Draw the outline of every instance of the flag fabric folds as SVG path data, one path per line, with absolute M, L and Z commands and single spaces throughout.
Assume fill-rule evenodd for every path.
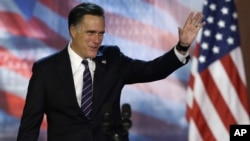
M 122 52 L 126 55 L 137 59 L 150 60 L 163 54 L 172 48 L 178 41 L 178 27 L 183 25 L 187 16 L 194 7 L 200 7 L 201 3 L 194 0 L 177 1 L 169 0 L 0 0 L 0 100 L 0 141 L 5 140 L 11 140 L 5 138 L 15 138 L 19 125 L 26 96 L 28 84 L 30 78 L 32 74 L 32 66 L 35 61 L 41 58 L 54 53 L 64 48 L 70 40 L 67 22 L 68 11 L 81 2 L 88 1 L 96 3 L 105 9 L 106 29 L 103 44 L 110 45 L 118 45 Z M 138 84 L 126 86 L 122 91 L 121 104 L 126 103 L 131 104 L 133 125 L 130 132 L 130 137 L 131 141 L 164 141 L 168 140 L 181 141 L 186 140 L 187 128 L 187 124 L 185 118 L 186 85 L 188 80 L 189 68 L 187 64 L 186 66 L 175 72 L 166 79 L 157 82 Z M 46 117 L 41 128 L 40 141 L 46 141 Z
M 246 87 L 247 87 L 240 45 L 239 30 L 237 20 L 237 13 L 234 0 L 205 0 L 203 4 L 203 13 L 206 24 L 201 31 L 200 38 L 196 46 L 192 59 L 190 77 L 187 96 L 187 118 L 189 122 L 189 141 L 229 141 L 230 125 L 235 124 L 250 124 L 249 118 Z

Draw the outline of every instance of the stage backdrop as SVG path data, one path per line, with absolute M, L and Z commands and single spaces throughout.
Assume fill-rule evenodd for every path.
M 0 103 L 0 141 L 15 141 L 25 100 L 29 79 L 32 75 L 31 68 L 34 61 L 63 49 L 69 40 L 69 36 L 67 24 L 67 15 L 70 9 L 83 1 L 77 0 L 0 0 Z M 201 11 L 202 5 L 202 1 L 192 0 L 91 0 L 102 6 L 106 11 L 106 32 L 103 44 L 118 45 L 123 52 L 128 56 L 139 59 L 150 60 L 170 50 L 178 42 L 178 26 L 182 27 L 186 18 L 191 11 Z M 173 141 L 186 141 L 188 125 L 185 117 L 186 111 L 186 91 L 190 70 L 190 62 L 189 64 L 175 72 L 167 78 L 160 81 L 149 83 L 128 85 L 123 89 L 122 94 L 121 104 L 130 103 L 133 112 L 131 118 L 133 125 L 130 131 L 130 137 L 131 141 L 164 141 L 168 140 Z M 42 124 L 39 141 L 46 141 L 46 124 Z

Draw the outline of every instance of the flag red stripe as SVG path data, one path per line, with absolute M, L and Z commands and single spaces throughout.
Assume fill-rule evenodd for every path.
M 170 122 L 163 121 L 153 117 L 139 112 L 133 111 L 133 113 L 131 119 L 133 122 L 133 126 L 130 131 L 133 132 L 137 132 L 135 133 L 140 134 L 152 139 L 153 140 L 161 141 L 162 140 L 168 138 L 171 134 L 175 134 L 176 136 L 176 132 L 182 132 L 181 129 L 181 128 L 174 124 L 170 124 L 172 123 Z M 158 131 L 165 131 L 163 132 L 167 134 L 161 134 L 159 135 L 160 132 Z M 152 129 L 158 129 L 156 130 L 150 130 Z M 183 130 L 185 130 L 184 128 Z M 175 138 L 176 140 L 176 137 Z
M 24 100 L 22 98 L 18 97 L 15 95 L 5 91 L 0 90 L 0 95 L 1 99 L 0 103 L 1 109 L 2 109 L 12 115 L 12 116 L 20 118 L 20 116 L 22 113 L 23 108 L 24 104 Z M 14 103 L 16 104 L 13 104 Z
M 165 32 L 162 30 L 143 23 L 124 17 L 117 15 L 116 14 L 107 12 L 106 14 L 107 18 L 106 28 L 107 32 L 114 35 L 134 42 L 161 50 L 165 51 L 168 50 L 177 43 L 178 40 L 177 36 L 167 32 Z M 112 22 L 114 21 L 120 21 L 118 22 Z M 121 28 L 123 29 L 121 32 Z M 136 31 L 140 30 L 140 32 Z
M 160 29 L 154 28 L 150 26 L 131 19 L 118 15 L 112 13 L 106 12 L 106 19 L 107 17 L 106 24 L 106 28 L 108 32 L 116 36 L 137 42 L 144 45 L 148 46 L 152 46 L 164 51 L 169 50 L 169 48 L 176 44 L 177 40 L 177 36 L 166 32 L 164 32 Z M 54 11 L 58 13 L 64 17 L 67 17 L 69 12 L 71 8 L 77 4 L 76 2 L 69 2 L 65 1 L 63 4 L 68 5 L 67 7 L 63 8 L 63 10 L 60 10 L 62 9 L 57 6 L 59 5 L 63 5 L 61 0 L 57 0 L 53 1 L 49 0 L 42 0 L 41 2 Z M 139 28 L 143 32 L 145 32 L 145 34 L 142 33 L 136 34 L 135 33 L 129 34 L 133 31 L 138 31 Z M 119 21 L 119 25 L 114 25 L 115 22 L 112 21 Z M 121 26 L 123 30 L 125 28 L 124 32 L 121 32 Z M 159 40 L 154 42 L 153 42 L 152 38 L 154 37 L 154 40 Z M 123 23 L 125 25 L 120 25 Z M 143 36 L 140 35 L 143 34 Z M 152 36 L 153 33 L 154 36 Z
M 63 37 L 58 34 L 52 30 L 44 23 L 38 19 L 34 17 L 31 18 L 29 22 L 27 22 L 19 15 L 15 13 L 5 12 L 0 12 L 1 18 L 2 19 L 4 19 L 0 21 L 0 28 L 3 30 L 5 30 L 11 34 L 19 36 L 24 36 L 41 40 L 49 46 L 56 49 L 61 49 L 65 46 L 68 41 Z
M 41 34 L 44 34 L 38 38 L 41 40 L 51 47 L 55 49 L 59 50 L 65 47 L 68 42 L 69 41 L 52 30 L 44 23 L 37 18 L 33 17 L 30 22 L 30 24 L 33 28 L 34 32 L 41 32 Z
M 27 78 L 30 78 L 31 75 L 31 71 L 32 63 L 28 61 L 29 62 L 24 61 L 13 55 L 7 50 L 4 48 L 0 46 L 0 65 L 2 68 L 6 68 L 10 70 L 14 71 L 19 74 Z
M 230 76 L 229 78 L 235 89 L 238 94 L 238 96 L 242 104 L 246 111 L 248 111 L 248 102 L 245 96 L 247 95 L 247 89 L 246 87 L 240 78 L 239 74 L 233 61 L 231 57 L 229 56 L 231 55 L 227 55 L 221 59 L 221 61 L 224 67 L 226 72 L 227 72 L 228 76 Z
M 142 0 L 153 5 L 157 8 L 158 8 L 164 11 L 170 15 L 178 21 L 178 22 L 183 24 L 185 21 L 187 14 L 193 11 L 193 10 L 185 6 L 182 6 L 182 5 L 177 2 L 179 1 L 167 0 L 162 1 L 156 0 Z M 176 12 L 177 11 L 179 12 Z
M 189 123 L 192 117 L 192 111 L 191 113 L 192 109 L 193 108 L 189 107 L 189 105 L 186 105 L 186 118 Z
M 28 28 L 29 30 L 29 27 L 26 21 L 19 15 L 15 13 L 10 12 L 0 11 L 0 15 L 1 19 L 0 22 L 0 26 L 1 30 L 7 30 L 7 32 L 9 32 L 15 35 L 25 35 L 25 36 L 29 35 Z
M 185 95 L 186 89 L 184 85 L 178 80 L 175 78 L 168 78 L 160 81 L 148 83 L 142 84 L 139 83 L 131 85 L 141 92 L 144 93 L 150 94 L 158 97 L 163 100 L 172 100 L 176 102 L 182 103 L 185 102 Z M 171 91 L 173 91 L 179 94 L 181 95 L 173 95 Z M 163 87 L 161 86 L 165 86 L 166 85 L 170 87 Z
M 221 95 L 220 91 L 218 90 L 217 86 L 212 78 L 213 78 L 208 69 L 207 69 L 200 73 L 201 78 L 205 85 L 205 88 L 207 92 L 208 96 L 213 104 L 215 109 L 216 109 L 217 113 L 220 117 L 220 118 L 224 125 L 227 129 L 228 131 L 230 130 L 228 125 L 232 124 L 236 124 L 237 123 L 230 110 L 224 100 L 222 96 Z
M 192 114 L 193 121 L 194 121 L 197 127 L 197 130 L 199 130 L 200 135 L 203 139 L 205 141 L 216 141 L 215 137 L 214 137 L 212 132 L 211 131 L 211 130 L 207 124 L 206 120 L 203 115 L 201 110 L 195 99 L 194 98 L 193 105 L 192 109 L 190 109 Z
M 1 108 L 4 112 L 5 111 L 12 116 L 17 118 L 20 119 L 21 117 L 24 105 L 24 103 L 25 101 L 21 98 L 17 96 L 14 94 L 4 91 L 3 92 L 0 88 L 0 98 L 1 96 L 0 103 L 0 110 Z M 42 121 L 41 127 L 42 129 L 46 129 L 47 127 L 46 119 L 44 117 L 43 123 Z
M 111 13 L 107 13 L 107 24 L 106 28 L 108 32 L 116 36 L 142 44 L 148 46 L 152 46 L 159 49 L 164 51 L 169 50 L 172 46 L 176 44 L 178 40 L 177 36 L 172 34 L 142 23 L 131 19 L 127 18 Z M 44 23 L 38 19 L 34 17 L 27 23 L 23 18 L 18 15 L 14 13 L 5 12 L 1 12 L 1 16 L 4 17 L 4 21 L 7 23 L 13 23 L 11 24 L 5 25 L 4 22 L 0 22 L 0 26 L 2 26 L 11 33 L 15 35 L 23 35 L 28 37 L 40 39 L 48 45 L 56 49 L 62 49 L 68 41 L 58 34 L 52 30 Z M 140 33 L 130 33 L 134 31 L 138 31 L 138 29 L 142 29 Z M 114 20 L 119 21 L 119 25 L 115 25 Z M 120 30 L 121 26 L 124 30 L 124 32 L 120 32 L 119 28 Z M 17 21 L 21 27 L 16 26 Z M 152 36 L 153 33 L 156 36 Z M 154 40 L 151 39 L 154 37 Z
M 192 89 L 194 89 L 194 84 L 195 78 L 191 72 L 189 80 L 189 87 Z
M 68 14 L 71 9 L 78 4 L 77 2 L 73 0 L 69 1 L 61 0 L 40 0 L 41 3 L 45 5 L 50 9 L 62 16 L 66 18 L 68 17 Z M 61 7 L 63 4 L 63 8 Z
M 200 43 L 197 42 L 195 46 L 194 51 L 192 56 L 197 58 L 198 61 L 198 58 L 200 50 Z

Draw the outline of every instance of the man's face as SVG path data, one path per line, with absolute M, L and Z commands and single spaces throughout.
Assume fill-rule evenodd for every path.
M 89 15 L 85 15 L 82 19 L 80 23 L 79 23 L 75 26 L 71 25 L 70 30 L 72 41 L 71 46 L 74 51 L 83 58 L 95 58 L 102 42 L 105 30 L 105 26 L 104 17 L 98 16 Z

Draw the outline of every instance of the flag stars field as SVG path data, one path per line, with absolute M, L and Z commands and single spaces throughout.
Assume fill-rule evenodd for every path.
M 207 19 L 208 24 L 210 24 L 214 23 L 214 18 L 211 16 L 210 15 Z
M 215 38 L 218 42 L 219 41 L 223 39 L 223 35 L 221 33 L 217 33 L 215 36 Z
M 228 8 L 224 7 L 221 9 L 221 11 L 223 15 L 227 15 L 229 11 Z
M 230 28 L 231 31 L 236 31 L 237 29 L 236 25 L 231 25 Z
M 218 23 L 218 26 L 221 28 L 225 28 L 225 22 L 222 20 L 221 19 Z
M 216 5 L 215 4 L 211 4 L 210 7 L 211 11 L 215 11 L 216 9 Z
M 209 37 L 211 36 L 211 34 L 210 30 L 204 30 L 204 36 Z
M 212 50 L 214 54 L 218 54 L 220 49 L 219 48 L 218 46 L 214 46 Z

